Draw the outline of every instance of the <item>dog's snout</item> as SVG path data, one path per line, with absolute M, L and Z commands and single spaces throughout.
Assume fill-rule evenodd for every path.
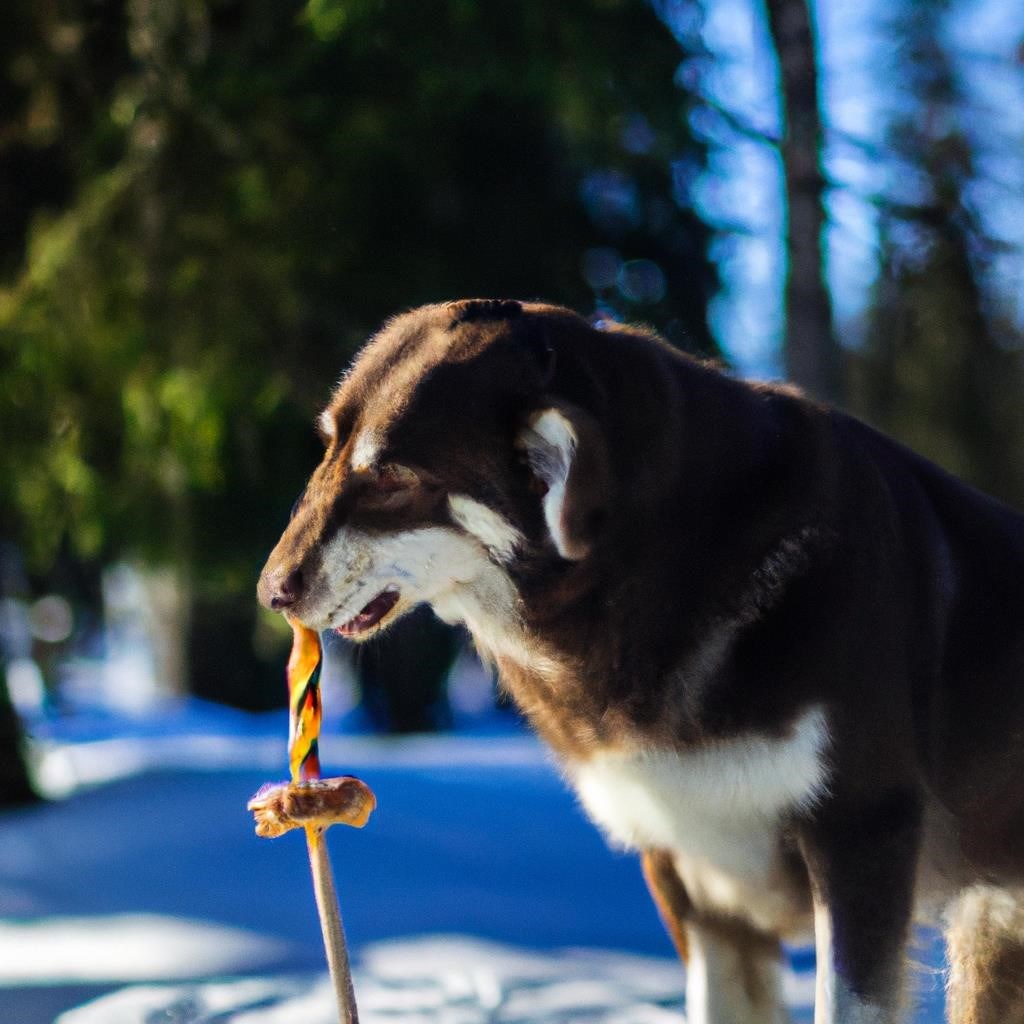
M 300 568 L 284 570 L 265 575 L 260 579 L 259 598 L 264 605 L 274 611 L 283 611 L 295 605 L 301 596 L 303 584 L 303 574 Z

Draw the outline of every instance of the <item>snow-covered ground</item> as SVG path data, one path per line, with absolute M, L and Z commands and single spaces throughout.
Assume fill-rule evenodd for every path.
M 173 728 L 135 726 L 132 735 L 53 744 L 44 763 L 44 778 L 65 798 L 0 818 L 0 1023 L 14 1024 L 298 1024 L 332 1021 L 332 1008 L 302 835 L 294 833 L 273 841 L 256 839 L 245 801 L 265 781 L 282 778 L 285 749 L 282 717 L 167 710 Z M 584 818 L 539 744 L 508 727 L 500 735 L 398 740 L 353 736 L 327 737 L 322 750 L 325 773 L 356 772 L 375 789 L 380 807 L 363 831 L 332 829 L 330 844 L 341 904 L 356 967 L 356 984 L 363 1024 L 387 1021 L 485 1022 L 606 1022 L 646 1024 L 682 1019 L 682 976 L 632 858 L 611 852 Z M 786 988 L 797 1021 L 810 1021 L 812 961 L 807 951 L 795 951 Z M 926 972 L 918 1022 L 941 1020 L 941 975 Z

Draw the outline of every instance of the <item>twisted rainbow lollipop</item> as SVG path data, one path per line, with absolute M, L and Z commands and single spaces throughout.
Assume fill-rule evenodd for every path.
M 320 777 L 318 740 L 322 718 L 322 708 L 319 683 L 322 665 L 322 648 L 319 635 L 296 620 L 289 620 L 293 633 L 293 642 L 287 667 L 287 676 L 289 691 L 289 764 L 292 781 L 297 783 L 301 779 L 316 779 Z

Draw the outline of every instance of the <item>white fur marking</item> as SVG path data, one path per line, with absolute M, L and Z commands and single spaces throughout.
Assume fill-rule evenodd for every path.
M 306 624 L 320 631 L 344 624 L 385 588 L 397 591 L 400 599 L 380 625 L 384 627 L 419 603 L 428 603 L 445 622 L 466 624 L 484 658 L 507 657 L 548 676 L 558 670 L 555 661 L 525 635 L 519 614 L 517 590 L 504 568 L 485 552 L 476 538 L 449 527 L 424 527 L 387 535 L 372 535 L 344 526 L 324 548 L 320 573 L 312 583 L 301 612 Z
M 399 592 L 399 602 L 382 622 L 384 626 L 419 603 L 429 603 L 444 621 L 466 624 L 482 654 L 493 659 L 501 654 L 546 675 L 557 669 L 551 658 L 526 638 L 518 613 L 518 595 L 506 571 L 485 553 L 476 539 L 452 528 L 434 527 L 419 528 L 388 535 L 371 535 L 345 526 L 324 549 L 320 574 L 312 585 L 301 614 L 308 625 L 319 630 L 335 628 L 353 617 L 380 592 L 388 588 Z
M 318 419 L 318 423 L 321 432 L 326 438 L 334 440 L 336 433 L 336 424 L 334 416 L 329 409 L 324 409 Z
M 519 444 L 526 452 L 532 468 L 548 488 L 543 500 L 543 510 L 547 527 L 557 550 L 563 558 L 571 558 L 572 545 L 566 536 L 562 519 L 568 477 L 577 443 L 577 436 L 569 420 L 557 409 L 546 409 L 537 416 L 520 436 Z
M 368 430 L 360 434 L 356 439 L 352 449 L 351 458 L 351 465 L 354 470 L 365 470 L 372 466 L 377 458 L 380 446 L 380 438 L 376 432 Z
M 510 614 L 512 589 L 507 577 L 485 554 L 476 542 L 453 529 L 438 527 L 419 528 L 386 535 L 372 535 L 347 527 L 340 530 L 324 550 L 320 577 L 315 587 L 320 599 L 319 616 L 306 612 L 311 625 L 316 618 L 334 627 L 355 615 L 365 604 L 384 589 L 393 588 L 400 593 L 404 606 L 443 599 L 451 592 L 465 588 L 482 615 L 503 618 Z
M 814 939 L 812 923 L 799 906 L 794 905 L 793 895 L 782 874 L 782 865 L 775 862 L 778 838 L 775 823 L 754 822 L 746 835 L 738 839 L 761 859 L 756 871 L 750 877 L 741 877 L 723 870 L 705 859 L 677 853 L 674 858 L 675 867 L 694 906 L 702 910 L 732 916 L 746 921 L 765 932 L 786 935 L 788 939 L 804 942 Z
M 763 882 L 773 867 L 779 817 L 787 812 L 812 805 L 826 789 L 827 768 L 824 757 L 828 736 L 824 711 L 816 706 L 805 713 L 794 725 L 791 735 L 784 739 L 751 736 L 719 741 L 697 750 L 606 750 L 587 761 L 568 765 L 568 771 L 584 807 L 613 843 L 632 849 L 660 848 L 671 849 L 717 866 L 722 872 L 753 883 Z
M 451 494 L 448 499 L 450 511 L 456 522 L 477 539 L 502 562 L 507 562 L 513 557 L 516 548 L 522 540 L 522 536 L 516 528 L 497 512 L 467 496 L 460 494 Z
M 1010 936 L 1024 934 L 1024 908 L 1019 890 L 1008 891 L 995 886 L 977 884 L 963 891 L 956 901 L 950 913 L 950 923 L 958 929 L 969 934 L 977 934 L 984 928 Z

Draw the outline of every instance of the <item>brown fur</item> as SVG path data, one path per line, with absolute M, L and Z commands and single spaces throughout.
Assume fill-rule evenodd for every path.
M 689 960 L 689 948 L 686 925 L 693 912 L 693 907 L 688 895 L 676 872 L 671 853 L 664 850 L 647 850 L 642 854 L 641 863 L 644 879 L 666 928 L 683 963 Z
M 963 898 L 953 914 L 947 937 L 951 969 L 949 987 L 949 1019 L 952 1024 L 1021 1024 L 1024 1020 L 1024 892 L 1017 891 L 1013 893 L 976 890 Z

